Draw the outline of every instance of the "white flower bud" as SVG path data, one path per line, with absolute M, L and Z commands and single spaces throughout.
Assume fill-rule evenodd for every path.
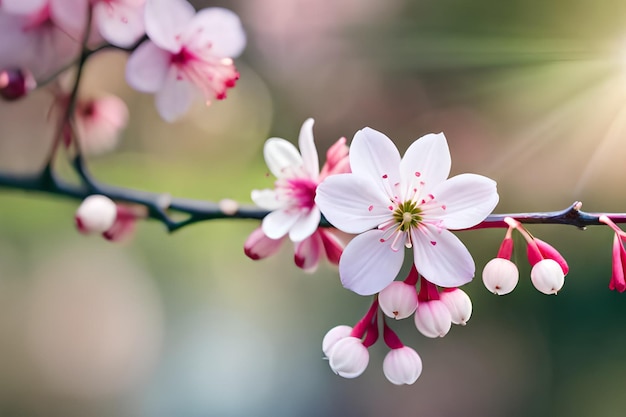
M 322 344 L 322 349 L 325 356 L 328 357 L 330 351 L 335 344 L 335 343 L 344 338 L 350 336 L 351 330 L 352 332 L 352 327 L 345 325 L 338 325 L 327 332 L 323 339 Z
M 504 295 L 510 293 L 516 286 L 519 280 L 519 272 L 517 267 L 514 263 L 507 259 L 501 258 L 494 258 L 485 265 L 482 275 L 483 282 L 486 288 L 491 292 L 497 295 Z
M 415 324 L 417 328 L 424 336 L 432 338 L 443 337 L 447 334 L 451 327 L 452 322 L 451 313 L 444 303 L 440 300 L 432 300 L 428 301 L 421 301 L 415 313 Z
M 369 362 L 369 354 L 368 350 L 363 344 L 361 339 L 351 336 L 338 340 L 330 350 L 328 355 L 330 368 L 338 375 L 345 378 L 356 378 L 364 372 Z
M 418 379 L 422 371 L 422 360 L 415 350 L 409 347 L 405 346 L 401 348 L 393 349 L 386 354 L 383 363 L 383 371 L 386 378 L 395 385 L 412 384 Z
M 456 288 L 451 291 L 443 291 L 440 295 L 440 299 L 446 306 L 450 312 L 452 323 L 459 325 L 465 325 L 470 318 L 472 313 L 472 303 L 470 298 L 462 289 Z
M 394 281 L 380 292 L 378 297 L 380 309 L 389 317 L 397 319 L 397 320 L 406 318 L 413 314 L 417 307 L 418 303 L 417 292 L 414 285 L 410 285 L 400 281 Z
M 531 271 L 531 280 L 536 289 L 543 293 L 548 295 L 555 294 L 561 289 L 564 284 L 564 273 L 559 263 L 551 259 L 543 259 L 534 265 Z
M 117 205 L 109 198 L 102 195 L 90 195 L 81 204 L 77 210 L 75 216 L 76 225 L 81 233 L 104 233 L 112 227 L 117 217 Z

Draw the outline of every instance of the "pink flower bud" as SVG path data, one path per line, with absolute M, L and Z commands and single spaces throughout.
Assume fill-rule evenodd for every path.
M 276 253 L 279 249 L 284 239 L 271 239 L 266 236 L 261 227 L 257 227 L 248 237 L 244 245 L 244 252 L 250 259 L 255 260 L 263 259 Z
M 389 351 L 385 357 L 383 363 L 383 371 L 386 378 L 395 385 L 412 384 L 418 379 L 422 371 L 422 362 L 420 357 L 414 349 L 405 346 L 400 348 Z
M 16 100 L 25 96 L 36 87 L 36 82 L 32 75 L 28 72 L 20 69 L 12 68 L 8 69 L 0 70 L 0 96 L 4 99 L 10 101 Z
M 516 286 L 519 280 L 519 272 L 517 267 L 514 263 L 507 259 L 501 258 L 494 258 L 485 265 L 482 275 L 483 282 L 486 288 L 491 292 L 498 295 L 504 295 L 510 293 Z
M 328 357 L 330 351 L 335 344 L 340 340 L 344 338 L 349 337 L 351 332 L 353 328 L 351 326 L 343 325 L 338 325 L 327 332 L 323 339 L 322 344 L 322 349 L 325 356 Z
M 451 313 L 445 304 L 440 300 L 432 300 L 428 301 L 421 301 L 415 313 L 415 324 L 417 328 L 424 336 L 432 338 L 443 337 L 447 334 L 451 327 L 452 322 Z
M 440 299 L 446 306 L 450 312 L 452 323 L 459 325 L 465 325 L 470 318 L 472 313 L 472 303 L 470 297 L 462 290 L 458 288 L 455 288 L 450 290 L 444 290 L 440 295 Z
M 381 309 L 388 317 L 397 319 L 397 320 L 406 318 L 415 312 L 418 302 L 417 292 L 414 285 L 409 285 L 401 281 L 394 281 L 381 291 L 378 298 L 380 307 Z
M 109 198 L 102 195 L 90 195 L 81 204 L 77 210 L 75 216 L 75 220 L 78 230 L 82 233 L 103 233 L 110 229 L 115 222 L 117 215 L 117 205 Z
M 329 363 L 330 367 L 336 374 L 345 378 L 356 378 L 364 372 L 369 362 L 369 354 L 368 350 L 363 344 L 361 339 L 351 336 L 338 340 L 328 353 Z
M 536 263 L 531 270 L 531 280 L 536 289 L 543 293 L 548 295 L 557 293 L 561 289 L 564 284 L 564 273 L 559 263 L 551 259 L 545 259 Z
M 542 256 L 546 259 L 551 259 L 557 262 L 560 266 L 562 270 L 564 275 L 567 275 L 569 271 L 569 267 L 565 259 L 554 247 L 547 243 L 534 237 L 534 241 Z

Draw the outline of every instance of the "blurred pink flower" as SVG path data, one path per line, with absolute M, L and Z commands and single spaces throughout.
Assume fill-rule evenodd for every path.
M 126 127 L 129 117 L 128 109 L 125 103 L 120 98 L 110 95 L 100 98 L 83 100 L 79 99 L 76 104 L 75 113 L 75 125 L 77 138 L 80 144 L 81 151 L 86 154 L 100 154 L 112 150 L 117 144 L 122 130 Z
M 82 35 L 87 19 L 87 10 L 88 3 L 84 0 L 3 0 L 0 6 L 0 37 L 2 41 L 0 45 L 0 68 L 17 68 L 28 69 L 37 79 L 50 76 L 76 57 L 80 49 L 79 40 Z
M 222 99 L 226 97 L 226 89 L 234 87 L 239 76 L 231 58 L 238 56 L 245 46 L 246 40 L 239 18 L 231 11 L 220 8 L 207 8 L 196 13 L 192 5 L 184 0 L 147 0 L 145 8 L 145 26 L 149 40 L 140 45 L 129 58 L 126 69 L 126 77 L 129 84 L 138 91 L 156 93 L 156 104 L 159 114 L 167 121 L 173 121 L 185 113 L 199 92 L 207 103 L 214 99 Z

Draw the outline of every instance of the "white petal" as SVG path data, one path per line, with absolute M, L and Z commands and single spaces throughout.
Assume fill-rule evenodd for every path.
M 457 287 L 465 284 L 472 280 L 475 270 L 474 262 L 469 252 L 462 242 L 452 233 L 445 229 L 440 231 L 434 229 L 429 226 L 424 226 L 417 230 L 412 231 L 414 255 L 414 262 L 417 269 L 427 280 L 442 287 Z
M 299 136 L 299 146 L 303 161 L 304 167 L 310 178 L 317 179 L 319 175 L 319 160 L 317 151 L 314 143 L 313 128 L 314 120 L 310 118 L 303 123 Z
M 446 180 L 449 174 L 451 166 L 451 158 L 447 142 L 442 132 L 438 134 L 429 134 L 422 137 L 411 144 L 404 155 L 400 164 L 400 171 L 402 178 L 404 184 L 411 184 L 417 177 L 424 185 L 429 190 L 434 186 Z
M 265 142 L 264 151 L 264 157 L 268 167 L 274 176 L 278 178 L 293 177 L 294 172 L 302 167 L 303 162 L 300 154 L 294 145 L 284 139 L 278 138 L 270 138 Z
M 499 200 L 495 181 L 483 176 L 474 174 L 461 174 L 445 181 L 431 190 L 437 204 L 446 209 L 437 211 L 436 217 L 442 220 L 442 226 L 447 229 L 461 229 L 471 227 L 482 221 L 493 211 Z
M 370 179 L 352 174 L 338 174 L 326 178 L 317 188 L 315 202 L 329 222 L 339 229 L 347 233 L 360 233 L 376 227 L 392 218 L 392 212 L 389 208 L 390 204 L 385 194 L 377 187 L 373 187 Z
M 356 236 L 346 247 L 340 259 L 339 268 L 340 278 L 344 287 L 351 290 L 360 295 L 371 295 L 381 291 L 394 280 L 402 265 L 404 257 L 404 246 L 397 251 L 392 250 L 389 242 L 381 242 L 384 232 L 379 230 L 372 230 Z
M 321 216 L 320 211 L 316 206 L 310 210 L 310 212 L 301 216 L 297 223 L 293 225 L 289 232 L 289 238 L 294 242 L 299 242 L 311 236 L 318 228 Z
M 265 234 L 272 239 L 279 239 L 286 235 L 294 224 L 299 220 L 301 214 L 283 210 L 276 210 L 265 216 L 262 222 L 262 227 Z
M 205 45 L 208 41 L 212 45 L 211 52 L 219 57 L 238 57 L 246 46 L 246 37 L 239 18 L 234 12 L 223 8 L 214 7 L 200 10 L 193 18 L 188 26 L 185 30 L 185 38 L 184 42 L 201 43 Z
M 156 106 L 159 113 L 164 120 L 168 122 L 173 122 L 187 112 L 193 100 L 196 96 L 196 91 L 194 86 L 185 80 L 176 78 L 176 69 L 172 68 L 167 76 L 161 89 L 156 95 Z
M 379 187 L 385 194 L 391 196 L 396 195 L 396 191 L 394 185 L 399 183 L 400 179 L 399 169 L 400 167 L 400 155 L 394 143 L 385 135 L 373 129 L 366 127 L 356 133 L 351 144 L 349 154 L 351 170 L 354 174 L 371 178 L 372 182 L 371 186 Z
M 117 46 L 124 47 L 128 47 L 134 44 L 144 33 L 143 5 L 140 7 L 128 5 L 124 3 L 109 3 L 100 1 L 93 6 L 93 18 L 102 37 L 110 43 Z
M 254 203 L 258 206 L 264 209 L 269 210 L 275 210 L 284 207 L 284 202 L 277 199 L 277 195 L 275 190 L 269 189 L 264 189 L 262 190 L 253 190 L 251 193 L 251 198 Z
M 160 48 L 151 41 L 146 41 L 139 46 L 130 56 L 127 62 L 126 69 L 126 79 L 129 85 L 138 91 L 152 93 L 159 91 L 163 85 L 166 77 L 169 70 L 171 54 Z
M 182 33 L 195 15 L 195 10 L 191 4 L 185 0 L 148 0 L 146 3 L 144 19 L 145 20 L 146 32 L 149 38 L 160 47 L 175 53 L 180 50 L 180 40 L 176 38 Z
M 301 268 L 306 272 L 315 272 L 320 260 L 323 248 L 323 244 L 320 235 L 315 233 L 314 234 L 303 240 L 296 243 L 295 248 L 294 260 L 297 266 Z

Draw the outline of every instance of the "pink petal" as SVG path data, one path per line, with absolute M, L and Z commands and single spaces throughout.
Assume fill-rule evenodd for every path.
M 373 186 L 370 178 L 359 176 L 355 174 L 338 174 L 326 178 L 317 188 L 315 202 L 329 222 L 342 231 L 349 233 L 360 233 L 373 228 L 392 218 L 392 213 L 389 208 L 389 198 L 378 188 Z
M 295 224 L 291 228 L 289 231 L 289 238 L 294 242 L 298 242 L 303 240 L 311 236 L 319 226 L 321 215 L 320 211 L 317 207 L 313 207 L 307 214 L 303 214 Z
M 253 190 L 251 193 L 251 198 L 254 203 L 258 206 L 264 209 L 269 210 L 275 210 L 284 207 L 284 202 L 278 199 L 275 190 L 271 189 L 265 189 L 263 190 Z
M 255 260 L 263 259 L 274 254 L 279 250 L 284 239 L 271 239 L 266 236 L 261 227 L 257 227 L 248 237 L 244 245 L 244 251 L 247 256 L 252 259 Z
M 276 210 L 265 216 L 262 222 L 262 227 L 265 234 L 272 239 L 279 239 L 285 236 L 291 228 L 300 218 L 300 214 L 285 210 Z
M 349 149 L 346 143 L 346 138 L 342 137 L 329 148 L 326 155 L 326 162 L 323 166 L 319 176 L 320 179 L 323 179 L 330 175 L 341 173 L 351 173 L 349 162 Z
M 128 47 L 134 44 L 145 33 L 144 23 L 143 4 L 138 7 L 119 2 L 115 3 L 111 3 L 100 1 L 93 6 L 93 19 L 98 28 L 100 33 L 105 40 L 114 45 L 122 47 Z
M 270 138 L 265 142 L 264 149 L 264 157 L 268 167 L 274 176 L 278 178 L 293 177 L 303 164 L 302 157 L 294 145 L 284 139 L 278 138 Z
M 493 211 L 499 200 L 496 188 L 496 182 L 484 176 L 473 174 L 462 174 L 446 180 L 429 191 L 436 197 L 433 203 L 439 205 L 439 209 L 434 213 L 433 217 L 442 220 L 442 226 L 447 229 L 464 229 L 475 225 L 483 220 Z
M 371 230 L 356 236 L 346 247 L 340 259 L 339 270 L 341 281 L 344 287 L 351 290 L 360 295 L 372 295 L 382 290 L 393 281 L 400 270 L 404 257 L 404 247 L 397 251 L 391 250 L 389 242 L 380 242 L 385 232 L 378 230 Z
M 544 258 L 551 259 L 555 261 L 560 265 L 564 275 L 567 275 L 569 271 L 569 267 L 564 257 L 552 246 L 546 242 L 536 238 L 534 238 L 534 242 L 535 242 L 541 254 Z
M 338 265 L 342 254 L 344 249 L 344 245 L 342 241 L 329 230 L 320 228 L 318 232 L 322 240 L 325 252 L 329 262 L 333 264 Z
M 179 37 L 186 29 L 191 22 L 196 12 L 192 5 L 187 0 L 148 0 L 146 3 L 144 18 L 147 36 L 158 46 L 171 52 L 177 53 L 180 49 L 181 45 Z
M 396 190 L 392 189 L 400 180 L 399 168 L 401 159 L 398 150 L 392 141 L 385 135 L 373 129 L 367 127 L 355 133 L 350 149 L 350 164 L 352 173 L 371 179 L 370 187 L 378 187 L 387 195 L 393 195 Z
M 311 117 L 304 122 L 301 128 L 299 136 L 299 146 L 303 161 L 304 167 L 310 178 L 316 180 L 319 175 L 319 162 L 317 150 L 314 142 L 313 129 L 314 120 Z
M 623 245 L 616 233 L 614 237 L 612 256 L 612 274 L 611 279 L 609 285 L 609 290 L 616 290 L 619 292 L 624 292 L 626 289 L 626 282 L 624 274 L 624 266 L 625 266 L 623 262 L 626 255 Z
M 239 56 L 245 47 L 246 43 L 246 37 L 239 18 L 236 14 L 229 10 L 222 8 L 214 7 L 200 10 L 193 18 L 188 26 L 185 30 L 184 43 L 190 42 L 206 44 L 208 41 L 212 46 L 212 53 L 219 57 L 229 57 L 231 58 Z
M 160 48 L 151 41 L 146 41 L 139 46 L 130 56 L 127 62 L 126 69 L 126 80 L 131 87 L 142 92 L 154 93 L 160 90 L 165 82 L 170 66 L 170 62 L 171 54 Z
M 1 0 L 1 7 L 3 11 L 14 14 L 32 14 L 37 12 L 46 5 L 48 0 Z
M 439 231 L 429 226 L 424 226 L 411 232 L 413 243 L 415 267 L 427 280 L 441 287 L 458 287 L 467 283 L 472 280 L 475 270 L 474 262 L 469 252 L 462 242 L 451 232 L 444 229 Z
M 185 80 L 177 78 L 176 73 L 176 69 L 172 68 L 166 78 L 161 90 L 156 93 L 156 106 L 159 113 L 164 120 L 168 122 L 173 122 L 187 112 L 193 101 L 197 96 L 197 92 L 193 85 Z
M 449 150 L 446 139 L 442 132 L 438 134 L 428 134 L 415 141 L 410 145 L 402 159 L 400 166 L 400 170 L 404 184 L 411 184 L 418 178 L 428 190 L 447 179 L 451 168 L 451 159 Z
M 62 31 L 66 33 L 78 41 L 83 38 L 89 11 L 89 2 L 82 0 L 49 0 L 51 20 L 62 29 Z
M 307 272 L 314 272 L 317 268 L 320 259 L 323 246 L 320 236 L 315 232 L 313 235 L 297 243 L 295 249 L 294 261 L 299 268 L 301 268 Z

